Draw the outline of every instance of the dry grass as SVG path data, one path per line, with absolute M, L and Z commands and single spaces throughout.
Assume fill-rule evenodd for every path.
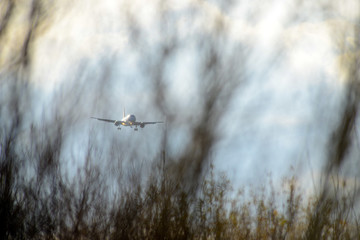
M 240 45 L 230 54 L 224 55 L 221 47 L 226 35 L 226 23 L 214 18 L 215 33 L 197 35 L 194 42 L 199 49 L 199 78 L 206 87 L 198 89 L 199 101 L 198 121 L 185 118 L 183 123 L 176 120 L 176 109 L 169 100 L 165 70 L 180 45 L 175 32 L 167 32 L 169 41 L 160 46 L 159 54 L 156 59 L 144 52 L 144 70 L 148 75 L 154 95 L 152 100 L 154 104 L 167 118 L 169 124 L 183 124 L 186 120 L 189 127 L 189 140 L 184 150 L 175 157 L 166 155 L 170 134 L 165 132 L 163 148 L 158 150 L 158 157 L 144 160 L 152 163 L 150 171 L 140 170 L 140 164 L 148 153 L 128 152 L 115 140 L 105 147 L 94 132 L 89 138 L 85 154 L 69 154 L 67 147 L 73 125 L 79 116 L 75 109 L 81 110 L 81 90 L 65 91 L 63 97 L 53 102 L 54 114 L 48 112 L 40 124 L 31 118 L 36 93 L 30 82 L 33 48 L 37 36 L 46 30 L 46 24 L 51 24 L 51 16 L 44 1 L 33 0 L 28 6 L 28 21 L 18 39 L 21 44 L 4 54 L 1 50 L 11 43 L 7 35 L 14 24 L 12 20 L 19 3 L 10 0 L 1 2 L 0 36 L 0 239 L 360 239 L 359 212 L 359 187 L 333 176 L 338 176 L 351 159 L 359 159 L 354 144 L 357 137 L 354 130 L 358 122 L 359 84 L 359 56 L 353 58 L 347 69 L 349 78 L 338 122 L 330 135 L 323 181 L 319 191 L 309 198 L 304 198 L 295 177 L 285 180 L 281 194 L 275 191 L 271 181 L 259 189 L 240 189 L 239 194 L 234 195 L 232 185 L 225 175 L 216 173 L 210 163 L 212 150 L 221 137 L 216 126 L 238 87 L 245 82 L 247 73 L 239 67 L 239 60 L 247 61 Z M 135 18 L 129 14 L 129 27 L 135 36 L 133 44 L 141 46 L 142 34 L 130 20 Z M 109 77 L 109 66 L 104 66 L 103 82 Z M 77 171 L 69 172 L 69 163 L 84 163 L 74 167 Z M 60 106 L 65 98 L 70 107 Z M 99 98 L 106 95 L 100 88 Z M 78 83 L 76 90 L 85 86 Z

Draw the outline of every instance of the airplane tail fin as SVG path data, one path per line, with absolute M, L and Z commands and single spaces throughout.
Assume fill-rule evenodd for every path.
M 123 109 L 123 118 L 125 118 L 125 106 Z

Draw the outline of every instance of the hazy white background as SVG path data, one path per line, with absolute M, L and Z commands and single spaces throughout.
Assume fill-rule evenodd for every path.
M 51 110 L 53 96 L 61 101 L 64 112 L 76 106 L 60 93 L 69 81 L 73 87 L 77 81 L 81 87 L 74 92 L 78 97 L 82 107 L 76 110 L 78 115 L 68 148 L 79 149 L 86 145 L 89 129 L 100 131 L 111 138 L 116 137 L 124 144 L 145 147 L 149 158 L 156 156 L 161 145 L 161 139 L 165 126 L 149 126 L 136 132 L 125 128 L 119 133 L 113 125 L 90 120 L 90 116 L 109 118 L 121 118 L 123 106 L 130 113 L 134 113 L 138 119 L 146 121 L 163 120 L 161 113 L 152 106 L 151 89 L 147 78 L 143 74 L 143 60 L 149 56 L 156 56 L 158 44 L 166 40 L 159 25 L 175 31 L 180 40 L 185 42 L 167 70 L 168 88 L 179 115 L 197 117 L 197 88 L 201 86 L 201 80 L 196 77 L 196 46 L 186 39 L 200 31 L 215 31 L 209 19 L 220 18 L 226 22 L 228 42 L 239 43 L 249 50 L 246 54 L 247 81 L 237 91 L 220 123 L 221 137 L 213 152 L 213 159 L 217 168 L 226 172 L 232 180 L 240 184 L 263 184 L 269 172 L 277 182 L 285 175 L 296 174 L 306 187 L 312 187 L 312 179 L 319 176 L 331 129 L 341 106 L 341 95 L 345 78 L 342 74 L 339 60 L 346 52 L 341 50 L 342 43 L 350 47 L 354 40 L 351 29 L 359 8 L 355 1 L 342 1 L 329 11 L 324 11 L 319 4 L 306 1 L 300 5 L 295 1 L 236 1 L 230 8 L 212 1 L 167 1 L 161 6 L 172 21 L 159 23 L 158 1 L 84 1 L 63 1 L 54 6 L 56 10 L 48 29 L 37 39 L 32 80 L 39 92 L 37 106 L 34 110 L 34 116 L 40 117 Z M 169 154 L 177 154 L 185 145 L 187 134 L 186 126 L 180 125 L 173 129 L 169 129 Z M 144 38 L 141 46 L 148 54 L 144 56 L 142 49 L 136 48 L 128 30 L 126 11 L 133 14 Z M 86 80 L 90 78 L 104 79 L 103 85 L 94 85 Z M 97 96 L 99 88 L 106 93 Z

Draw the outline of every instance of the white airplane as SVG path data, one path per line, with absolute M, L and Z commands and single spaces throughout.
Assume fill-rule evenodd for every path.
M 129 115 L 125 116 L 125 108 L 123 111 L 123 118 L 120 120 L 105 119 L 101 118 L 92 117 L 90 118 L 96 119 L 100 121 L 103 121 L 113 123 L 117 128 L 119 130 L 121 129 L 120 126 L 129 126 L 132 128 L 133 125 L 135 127 L 134 130 L 134 131 L 138 131 L 138 127 L 139 125 L 142 129 L 143 128 L 148 124 L 151 124 L 164 123 L 160 121 L 152 122 L 137 122 L 136 119 L 135 115 L 131 114 L 127 114 Z

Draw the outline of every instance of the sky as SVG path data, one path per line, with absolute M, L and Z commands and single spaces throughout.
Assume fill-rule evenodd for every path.
M 71 134 L 72 138 L 69 142 L 69 148 L 81 148 L 86 142 L 85 132 L 90 128 L 97 129 L 113 140 L 115 133 L 120 143 L 135 143 L 145 147 L 151 157 L 161 145 L 164 126 L 150 126 L 137 132 L 121 130 L 121 136 L 113 126 L 89 121 L 88 117 L 121 118 L 123 107 L 135 114 L 137 118 L 145 121 L 162 120 L 161 112 L 149 104 L 153 98 L 144 67 L 151 57 L 156 58 L 159 44 L 168 41 L 167 37 L 174 33 L 184 43 L 174 57 L 166 66 L 166 75 L 169 99 L 181 115 L 191 118 L 196 118 L 199 100 L 197 95 L 201 82 L 197 75 L 197 46 L 190 39 L 199 32 L 211 32 L 217 29 L 212 19 L 221 19 L 226 25 L 227 45 L 222 48 L 231 54 L 232 46 L 241 46 L 251 51 L 245 52 L 246 83 L 237 90 L 219 124 L 221 139 L 212 151 L 216 168 L 227 173 L 231 180 L 241 184 L 262 184 L 270 172 L 278 183 L 285 175 L 296 174 L 305 186 L 310 184 L 314 176 L 318 176 L 325 156 L 328 137 L 341 108 L 341 98 L 345 80 L 338 60 L 346 53 L 339 47 L 341 42 L 350 47 L 356 38 L 351 31 L 357 16 L 355 1 L 343 1 L 335 6 L 333 11 L 322 11 L 318 4 L 306 1 L 298 8 L 295 1 L 235 1 L 231 9 L 214 1 L 166 1 L 161 7 L 166 14 L 165 22 L 159 15 L 157 1 L 83 1 L 65 1 L 56 6 L 49 28 L 36 39 L 32 80 L 40 94 L 37 98 L 39 108 L 35 110 L 35 116 L 42 117 L 45 109 L 51 109 L 49 98 L 56 96 L 62 103 L 60 111 L 66 112 L 74 106 L 67 96 L 60 94 L 68 82 L 79 84 L 79 89 L 71 94 L 80 96 L 78 100 L 81 108 L 77 110 L 74 124 L 77 130 Z M 178 122 L 178 126 L 170 131 L 169 154 L 181 152 L 189 130 Z M 130 31 L 126 23 L 129 18 L 123 11 L 130 12 L 140 32 Z M 133 43 L 137 33 L 142 42 Z M 170 34 L 164 37 L 163 31 Z M 87 79 L 96 79 L 92 83 Z M 325 6 L 331 3 L 324 1 Z

